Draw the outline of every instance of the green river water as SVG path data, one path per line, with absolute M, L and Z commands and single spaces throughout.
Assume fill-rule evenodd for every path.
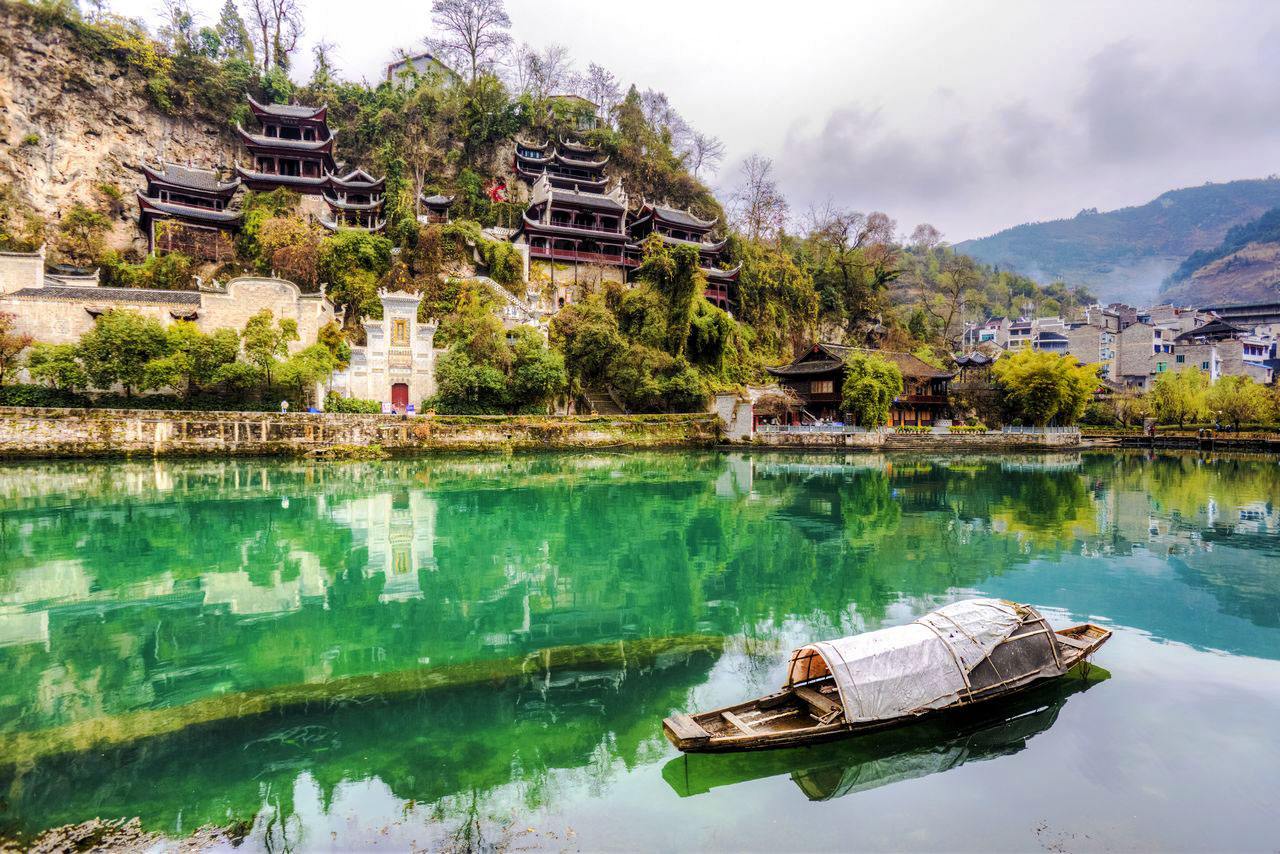
M 223 461 L 19 465 L 0 468 L 0 837 L 23 841 L 52 826 L 137 815 L 146 829 L 178 837 L 208 823 L 248 827 L 242 850 L 402 849 L 847 850 L 1276 850 L 1280 842 L 1280 465 L 1274 460 L 1099 453 L 990 457 L 701 453 L 474 456 L 358 464 Z M 816 748 L 730 756 L 681 756 L 660 735 L 663 716 L 765 694 L 780 685 L 786 653 L 797 644 L 903 622 L 946 602 L 981 593 L 1036 604 L 1056 626 L 1089 619 L 1115 630 L 1091 671 L 977 713 Z

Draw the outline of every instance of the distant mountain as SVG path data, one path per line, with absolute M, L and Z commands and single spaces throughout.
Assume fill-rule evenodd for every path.
M 1002 268 L 1015 270 L 1042 281 L 1062 280 L 1070 284 L 1084 284 L 1103 301 L 1119 300 L 1131 303 L 1149 302 L 1158 295 L 1162 281 L 1193 253 L 1218 247 L 1231 227 L 1252 221 L 1280 203 L 1280 179 L 1270 178 L 1199 186 L 1166 192 L 1147 204 L 1100 213 L 1095 209 L 1083 210 L 1075 218 L 1020 225 L 987 237 L 957 244 L 956 249 Z
M 1280 300 L 1280 206 L 1249 222 L 1232 227 L 1218 246 L 1193 253 L 1171 274 L 1161 290 L 1162 298 L 1177 302 L 1195 302 L 1205 304 L 1234 304 Z

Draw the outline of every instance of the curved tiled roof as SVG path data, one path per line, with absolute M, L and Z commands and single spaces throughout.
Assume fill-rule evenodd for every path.
M 139 192 L 138 197 L 140 207 L 144 216 L 150 213 L 158 213 L 188 219 L 194 219 L 216 224 L 229 225 L 237 223 L 241 218 L 241 212 L 225 210 L 221 211 L 167 202 L 148 197 Z
M 215 170 L 188 167 L 166 162 L 157 167 L 142 163 L 140 168 L 150 181 L 217 195 L 231 195 L 240 185 L 240 180 L 236 179 L 226 182 L 220 181 Z
M 100 287 L 35 287 L 21 289 L 8 294 L 9 297 L 21 299 L 41 299 L 86 302 L 152 303 L 200 306 L 201 294 L 191 291 L 175 291 L 155 289 Z
M 327 139 L 310 141 L 306 140 L 295 140 L 250 133 L 237 123 L 236 128 L 238 133 L 247 144 L 254 146 L 292 151 L 328 153 L 335 139 L 335 134 L 331 131 Z
M 267 104 L 256 101 L 251 95 L 245 94 L 252 110 L 256 113 L 281 118 L 321 121 L 325 120 L 327 109 L 327 104 L 317 108 L 303 105 Z

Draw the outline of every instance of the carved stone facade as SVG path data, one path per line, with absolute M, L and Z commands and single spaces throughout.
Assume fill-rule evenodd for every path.
M 366 345 L 352 348 L 351 362 L 347 369 L 334 375 L 329 389 L 348 397 L 378 401 L 401 413 L 411 404 L 418 409 L 423 399 L 436 393 L 434 336 L 438 325 L 434 320 L 420 322 L 417 318 L 421 296 L 405 292 L 381 290 L 379 294 L 383 309 L 383 319 L 363 318 L 362 325 L 366 334 Z

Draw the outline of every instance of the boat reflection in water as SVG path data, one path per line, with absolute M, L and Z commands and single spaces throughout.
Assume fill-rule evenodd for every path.
M 1110 673 L 1096 664 L 1074 670 L 1063 678 L 1002 701 L 997 701 L 931 721 L 850 740 L 800 748 L 727 754 L 685 754 L 665 764 L 662 777 L 681 798 L 704 794 L 715 788 L 788 774 L 809 800 L 822 801 L 951 770 L 969 762 L 992 759 L 1021 752 L 1031 738 L 1051 728 L 1069 697 L 1110 678 Z

